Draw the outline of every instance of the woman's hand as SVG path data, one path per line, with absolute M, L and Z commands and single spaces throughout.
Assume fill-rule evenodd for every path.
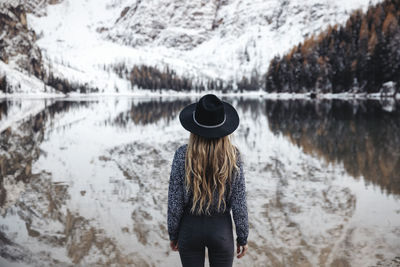
M 237 258 L 239 258 L 243 257 L 246 253 L 248 249 L 248 245 L 246 244 L 247 245 L 242 245 L 242 246 L 237 243 L 237 254 L 238 252 Z
M 173 240 L 171 241 L 170 242 L 170 246 L 173 251 L 178 251 L 178 244 L 177 240 Z

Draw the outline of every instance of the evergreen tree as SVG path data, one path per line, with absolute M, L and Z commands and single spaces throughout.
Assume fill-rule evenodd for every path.
M 335 25 L 330 27 L 317 37 L 313 36 L 307 39 L 303 43 L 293 47 L 289 53 L 281 58 L 276 56 L 271 60 L 270 65 L 265 77 L 266 89 L 271 92 L 319 92 L 324 93 L 329 92 L 338 93 L 350 91 L 378 92 L 384 83 L 389 81 L 400 82 L 400 27 L 399 23 L 400 9 L 400 0 L 387 0 L 374 6 L 370 6 L 367 12 L 363 13 L 359 10 L 355 11 L 349 18 L 344 26 Z
M 9 84 L 8 86 L 6 75 L 2 76 L 4 77 L 0 77 L 0 92 L 7 93 L 10 91 Z

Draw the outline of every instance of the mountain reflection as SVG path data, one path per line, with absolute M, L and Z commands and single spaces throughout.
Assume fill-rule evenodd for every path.
M 400 195 L 400 140 L 399 136 L 400 128 L 400 117 L 399 104 L 394 102 L 390 108 L 390 112 L 377 101 L 370 100 L 352 103 L 348 101 L 334 100 L 325 100 L 316 102 L 303 100 L 275 101 L 267 100 L 266 110 L 271 130 L 276 134 L 281 133 L 289 138 L 291 142 L 301 147 L 307 154 L 315 154 L 329 162 L 336 162 L 343 163 L 344 167 L 348 173 L 356 178 L 363 176 L 366 182 L 378 185 L 384 192 Z
M 179 259 L 176 255 L 168 253 L 168 235 L 165 219 L 167 215 L 167 192 L 171 158 L 178 144 L 185 140 L 177 118 L 181 109 L 197 100 L 193 98 L 120 98 L 110 97 L 80 101 L 74 100 L 16 100 L 0 102 L 0 126 L 5 130 L 0 132 L 0 214 L 2 222 L 0 229 L 0 258 L 38 266 L 49 265 L 76 266 L 177 266 Z M 258 98 L 227 97 L 222 99 L 236 107 L 241 117 L 241 127 L 238 132 L 238 142 L 249 155 L 249 205 L 252 219 L 252 231 L 256 233 L 251 245 L 258 257 L 248 258 L 249 266 L 255 266 L 254 260 L 263 263 L 268 258 L 259 251 L 271 251 L 271 255 L 284 258 L 288 255 L 301 255 L 292 261 L 303 266 L 305 261 L 322 255 L 326 248 L 339 247 L 353 237 L 344 222 L 355 214 L 355 201 L 361 201 L 346 185 L 338 186 L 321 178 L 326 172 L 306 157 L 294 166 L 278 159 L 286 156 L 285 152 L 267 154 L 281 145 L 281 138 L 269 139 L 277 146 L 261 147 L 260 142 L 271 136 L 267 126 L 277 135 L 282 134 L 308 153 L 331 162 L 340 163 L 355 177 L 364 176 L 365 180 L 380 186 L 386 193 L 399 194 L 400 188 L 396 175 L 399 170 L 399 108 L 395 105 L 383 105 L 376 101 L 353 102 L 337 101 L 283 101 Z M 316 210 L 323 226 L 316 235 L 307 230 L 314 222 L 296 218 L 307 218 L 310 210 Z M 295 240 L 304 237 L 300 250 Z M 271 232 L 270 242 L 262 237 Z M 280 266 L 285 264 L 278 261 L 270 266 Z M 265 179 L 276 175 L 278 179 Z M 327 214 L 329 227 L 325 227 Z M 297 169 L 307 170 L 298 173 Z M 317 234 L 319 241 L 314 243 Z M 321 265 L 329 260 L 323 259 Z
M 29 184 L 34 176 L 32 173 L 32 163 L 36 161 L 40 154 L 39 146 L 43 142 L 45 129 L 47 124 L 52 122 L 56 114 L 68 112 L 82 105 L 87 105 L 91 102 L 80 102 L 58 101 L 46 104 L 44 109 L 36 114 L 31 116 L 20 123 L 17 129 L 8 128 L 0 133 L 0 208 L 4 207 L 7 200 L 7 192 L 4 186 L 4 179 L 7 178 L 14 183 L 21 181 Z M 4 101 L 0 103 L 0 114 L 7 116 L 8 108 L 19 107 L 22 102 L 12 102 Z
M 101 230 L 90 226 L 89 221 L 78 213 L 73 213 L 65 209 L 66 201 L 70 198 L 68 185 L 58 182 L 53 182 L 51 173 L 44 171 L 37 173 L 32 172 L 32 166 L 42 152 L 39 147 L 45 138 L 45 133 L 50 129 L 57 114 L 72 112 L 81 107 L 90 105 L 94 102 L 49 101 L 40 112 L 25 119 L 15 127 L 10 127 L 0 133 L 0 214 L 3 219 L 17 215 L 24 224 L 26 229 L 26 235 L 41 242 L 48 244 L 54 248 L 65 247 L 72 263 L 76 264 L 87 255 L 91 247 L 95 247 L 101 251 L 107 251 L 109 265 L 117 262 L 121 265 L 133 265 L 132 261 L 121 259 L 119 251 L 114 241 L 104 236 Z M 36 266 L 42 266 L 43 258 L 38 258 L 27 248 L 20 244 L 16 243 L 8 236 L 9 228 L 7 224 L 0 227 L 0 257 L 12 261 L 28 262 Z M 7 114 L 7 107 L 18 106 L 20 102 L 5 102 L 0 102 L 1 115 Z M 45 231 L 37 226 L 50 222 L 61 226 L 58 230 L 48 227 Z M 71 265 L 59 261 L 57 265 Z M 25 231 L 22 227 L 21 235 L 24 236 Z

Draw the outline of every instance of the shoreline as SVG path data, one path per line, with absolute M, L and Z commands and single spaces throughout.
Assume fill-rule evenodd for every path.
M 207 93 L 212 93 L 224 97 L 241 97 L 258 98 L 282 100 L 299 99 L 317 100 L 322 99 L 360 100 L 400 100 L 400 94 L 389 96 L 383 95 L 380 93 L 374 93 L 370 94 L 360 93 L 356 94 L 352 93 L 341 93 L 335 94 L 331 93 L 323 94 L 303 93 L 269 93 L 264 91 L 242 92 L 234 92 L 226 93 L 210 90 L 211 91 L 193 92 L 180 92 L 171 90 L 167 90 L 163 92 L 154 92 L 146 89 L 144 90 L 136 90 L 131 93 L 87 93 L 83 94 L 79 93 L 72 93 L 68 94 L 56 93 L 19 94 L 19 93 L 8 94 L 0 93 L 0 100 L 15 99 L 77 99 L 111 97 L 151 97 L 149 98 L 158 97 L 196 97 L 201 96 Z

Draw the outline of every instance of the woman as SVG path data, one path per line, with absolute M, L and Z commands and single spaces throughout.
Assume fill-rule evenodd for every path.
M 189 143 L 178 148 L 174 156 L 171 171 L 168 196 L 168 228 L 171 249 L 179 252 L 181 260 L 183 266 L 204 266 L 205 256 L 205 247 L 208 247 L 208 254 L 211 267 L 218 266 L 232 266 L 234 254 L 234 248 L 231 213 L 231 209 L 236 228 L 238 259 L 247 253 L 248 219 L 245 186 L 245 180 L 239 152 L 230 142 L 229 135 L 236 130 L 239 124 L 239 118 L 235 109 L 229 104 L 222 101 L 214 95 L 209 94 L 202 97 L 198 103 L 193 103 L 182 110 L 179 117 L 183 127 L 190 132 Z

